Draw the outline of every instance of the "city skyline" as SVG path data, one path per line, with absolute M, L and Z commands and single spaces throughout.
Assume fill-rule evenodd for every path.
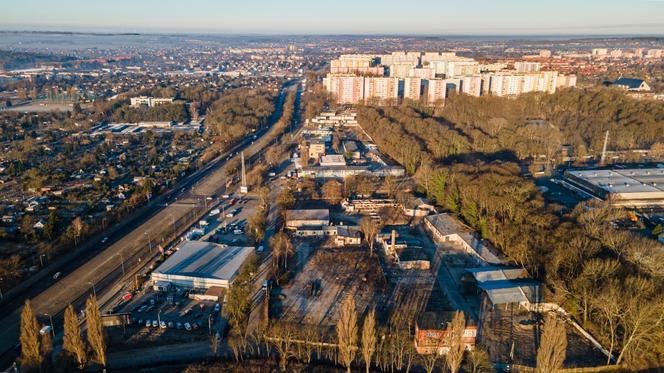
M 581 3 L 565 0 L 558 2 L 555 8 L 522 0 L 496 2 L 485 0 L 477 0 L 461 3 L 449 1 L 436 2 L 428 0 L 405 4 L 395 1 L 353 3 L 347 0 L 338 1 L 334 7 L 297 0 L 277 2 L 258 0 L 251 5 L 203 0 L 196 1 L 194 6 L 170 0 L 158 1 L 151 0 L 134 3 L 124 0 L 115 1 L 112 7 L 101 8 L 96 3 L 77 0 L 65 0 L 55 3 L 42 0 L 7 0 L 0 18 L 0 30 L 46 30 L 136 32 L 288 34 L 374 34 L 455 35 L 572 35 L 664 35 L 664 1 L 656 0 L 603 1 L 592 0 Z M 599 8 L 602 16 L 597 18 Z

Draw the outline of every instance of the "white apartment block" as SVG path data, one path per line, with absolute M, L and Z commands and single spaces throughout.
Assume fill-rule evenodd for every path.
M 424 79 L 434 79 L 435 77 L 435 69 L 431 68 L 424 67 L 422 68 L 411 68 L 409 71 L 408 77 L 414 77 Z
M 143 96 L 130 98 L 131 106 L 136 107 L 143 106 L 152 107 L 163 104 L 169 104 L 174 102 L 174 98 L 158 98 Z
M 429 104 L 433 104 L 439 101 L 444 101 L 447 97 L 447 81 L 444 79 L 432 79 L 428 80 L 427 97 L 427 101 Z
M 399 95 L 399 79 L 390 77 L 366 77 L 364 80 L 364 100 L 372 99 L 385 100 L 394 99 L 398 99 Z
M 390 77 L 402 79 L 406 78 L 410 76 L 410 72 L 413 68 L 417 67 L 417 62 L 413 61 L 408 61 L 404 62 L 393 62 L 389 67 Z
M 514 64 L 515 70 L 519 73 L 524 73 L 539 72 L 541 68 L 541 64 L 538 62 L 519 61 Z
M 481 75 L 474 75 L 472 76 L 464 76 L 459 78 L 460 86 L 459 92 L 464 94 L 479 97 L 482 95 L 483 81 Z
M 324 83 L 326 90 L 335 96 L 338 104 L 358 104 L 364 97 L 364 82 L 365 78 L 352 75 L 332 75 L 324 78 Z
M 419 100 L 421 96 L 422 86 L 423 79 L 416 77 L 409 77 L 404 80 L 404 99 Z

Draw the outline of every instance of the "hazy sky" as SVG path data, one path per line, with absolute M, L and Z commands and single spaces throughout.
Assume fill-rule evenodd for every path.
M 333 33 L 353 34 L 364 33 L 415 34 L 658 34 L 664 34 L 664 0 L 379 0 L 123 0 L 1 0 L 0 29 L 127 31 L 248 33 L 301 33 L 310 34 Z

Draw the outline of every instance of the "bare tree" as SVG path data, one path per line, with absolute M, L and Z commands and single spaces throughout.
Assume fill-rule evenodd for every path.
M 105 343 L 103 327 L 101 319 L 100 309 L 95 296 L 91 295 L 86 302 L 85 310 L 86 314 L 87 334 L 87 338 L 93 352 L 96 361 L 105 367 L 106 365 L 106 343 Z
M 548 373 L 553 372 L 558 369 L 562 368 L 566 356 L 567 340 L 565 326 L 564 322 L 553 315 L 549 315 L 545 320 L 536 359 L 537 363 L 536 372 L 541 373 Z
M 274 235 L 270 240 L 270 245 L 273 253 L 276 257 L 277 263 L 278 263 L 279 258 L 283 258 L 283 264 L 284 268 L 287 268 L 287 263 L 288 257 L 294 253 L 294 248 L 288 236 L 285 232 L 281 231 Z
M 330 204 L 335 205 L 339 203 L 343 199 L 342 188 L 341 184 L 335 180 L 332 180 L 325 182 L 322 188 L 322 198 L 330 202 Z
M 279 355 L 279 365 L 281 371 L 286 371 L 287 362 L 290 357 L 294 356 L 293 348 L 294 340 L 297 334 L 297 328 L 290 323 L 279 322 L 275 322 L 270 329 L 268 337 Z
M 375 240 L 380 228 L 377 222 L 368 217 L 363 217 L 360 222 L 360 228 L 368 245 L 370 249 L 370 256 L 373 256 L 373 252 L 374 248 Z
M 86 358 L 86 349 L 82 337 L 78 319 L 76 316 L 73 306 L 69 304 L 65 311 L 64 316 L 63 352 L 76 361 L 79 368 L 84 366 Z
M 340 316 L 336 326 L 339 353 L 342 364 L 347 368 L 347 372 L 350 373 L 351 365 L 354 358 L 357 344 L 358 334 L 358 330 L 357 315 L 355 307 L 355 303 L 352 297 L 347 297 L 341 307 Z
M 78 241 L 80 238 L 82 234 L 84 228 L 84 224 L 81 219 L 80 217 L 76 217 L 72 222 L 71 226 L 71 230 L 75 243 L 76 247 L 78 245 Z
M 41 356 L 39 334 L 39 326 L 30 304 L 30 300 L 26 300 L 25 304 L 21 313 L 21 323 L 20 334 L 21 352 L 20 361 L 22 369 L 28 371 L 32 369 L 36 369 L 41 363 Z
M 375 310 L 372 309 L 367 315 L 364 320 L 362 328 L 362 354 L 365 364 L 366 372 L 368 373 L 370 368 L 373 355 L 376 350 L 376 333 Z
M 466 362 L 464 365 L 464 371 L 468 373 L 491 373 L 495 372 L 495 369 L 488 353 L 486 350 L 478 346 L 476 346 L 473 350 L 469 351 L 466 358 Z
M 463 311 L 457 311 L 454 316 L 447 331 L 445 344 L 449 346 L 449 350 L 447 354 L 446 360 L 451 372 L 452 373 L 456 373 L 459 369 L 463 360 L 465 345 L 463 338 L 466 325 L 465 316 Z

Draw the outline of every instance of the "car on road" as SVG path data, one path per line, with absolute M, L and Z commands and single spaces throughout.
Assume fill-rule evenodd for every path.
M 167 325 L 165 321 L 161 321 L 159 324 L 160 328 L 162 329 L 166 329 L 167 327 Z
M 176 325 L 176 329 L 181 330 L 183 329 L 183 324 L 181 322 L 177 322 Z
M 195 331 L 200 329 L 200 326 L 198 322 L 194 322 L 192 325 L 192 329 L 195 330 Z
M 101 241 L 102 245 L 103 244 L 107 243 L 109 238 L 107 237 L 103 237 Z
M 53 276 L 53 280 L 57 280 L 61 275 L 61 272 L 56 272 Z
M 192 330 L 191 324 L 187 322 L 187 323 L 184 324 L 184 326 L 185 330 L 190 331 Z
M 152 320 L 152 327 L 159 327 L 159 325 L 158 320 Z
M 151 327 L 152 325 L 152 321 L 148 319 L 148 320 L 145 321 L 145 326 L 147 327 Z
M 139 313 L 141 313 L 145 311 L 148 307 L 147 305 L 142 305 L 138 310 Z
M 167 323 L 169 329 L 170 329 L 174 328 L 174 324 L 171 320 L 169 323 L 168 321 L 168 325 Z

